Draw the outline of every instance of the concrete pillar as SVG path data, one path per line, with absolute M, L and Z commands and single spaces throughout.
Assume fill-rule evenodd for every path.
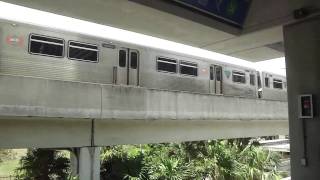
M 320 86 L 320 16 L 316 16 L 301 20 L 289 25 L 284 26 L 284 33 L 287 70 L 289 114 L 289 126 L 291 150 L 291 170 L 292 180 L 299 180 L 303 179 L 310 180 L 320 180 L 320 139 Z M 314 118 L 307 119 L 303 120 L 299 118 L 299 108 L 298 97 L 302 94 L 312 94 L 315 99 L 314 108 L 315 114 Z
M 71 175 L 74 176 L 78 176 L 79 174 L 79 168 L 78 157 L 80 149 L 81 148 L 73 148 L 71 149 L 70 150 L 70 163 Z
M 78 157 L 79 169 L 79 176 L 80 180 L 100 180 L 100 148 L 98 147 L 82 147 L 84 148 L 80 148 Z

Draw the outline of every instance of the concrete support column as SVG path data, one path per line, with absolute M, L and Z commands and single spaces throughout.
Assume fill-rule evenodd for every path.
M 79 168 L 78 157 L 80 149 L 81 148 L 71 148 L 70 151 L 70 161 L 71 175 L 74 176 L 78 176 L 79 174 Z
M 98 147 L 84 147 L 79 149 L 78 161 L 79 171 L 79 176 L 80 180 L 100 180 L 100 148 Z
M 292 180 L 299 180 L 303 179 L 310 180 L 320 180 L 320 143 L 319 139 L 320 135 L 320 58 L 320 16 L 316 16 L 296 22 L 296 23 L 284 26 L 284 34 L 287 71 L 289 114 L 289 126 L 291 150 L 291 170 Z M 314 111 L 315 113 L 313 118 L 303 119 L 299 118 L 300 110 L 300 105 L 298 99 L 300 94 L 312 94 L 314 98 Z

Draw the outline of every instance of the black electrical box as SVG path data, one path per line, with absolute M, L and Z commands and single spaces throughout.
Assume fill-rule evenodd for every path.
M 300 95 L 299 98 L 299 104 L 300 114 L 300 118 L 304 119 L 309 118 L 313 118 L 314 113 L 313 108 L 313 96 L 311 94 L 307 94 L 305 95 Z

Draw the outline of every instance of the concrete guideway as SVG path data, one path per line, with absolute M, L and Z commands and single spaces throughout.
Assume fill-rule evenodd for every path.
M 81 180 L 100 180 L 100 147 L 108 145 L 150 143 L 228 138 L 283 134 L 288 134 L 287 115 L 287 103 L 285 102 L 222 96 L 141 88 L 142 87 L 108 85 L 62 81 L 18 76 L 0 75 L 0 102 L 0 148 L 9 148 L 33 147 L 42 148 L 65 148 L 74 147 L 71 162 L 73 173 L 79 176 Z
M 6 85 L 0 87 L 0 136 L 7 141 L 0 141 L 0 147 L 12 148 L 16 147 L 45 147 L 49 148 L 72 147 L 104 146 L 115 144 L 132 144 L 198 140 L 272 135 L 288 133 L 287 116 L 287 102 L 273 101 L 235 97 L 230 97 L 174 91 L 157 90 L 138 87 L 131 87 L 51 80 L 38 78 L 3 75 L 0 78 L 0 84 Z

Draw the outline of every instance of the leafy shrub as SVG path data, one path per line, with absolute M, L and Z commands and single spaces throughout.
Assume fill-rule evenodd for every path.
M 255 142 L 248 139 L 239 139 L 235 140 L 222 140 L 210 141 L 188 142 L 177 144 L 173 143 L 161 144 L 152 144 L 140 146 L 131 145 L 107 147 L 103 150 L 102 159 L 101 175 L 103 179 L 110 179 L 119 180 L 123 179 L 132 180 L 200 180 L 206 179 L 219 180 L 275 180 L 280 178 L 276 168 L 279 162 L 280 157 L 278 153 L 274 153 L 263 149 Z
M 46 149 L 32 149 L 27 152 L 26 156 L 22 157 L 20 161 L 20 166 L 16 170 L 16 179 L 21 180 L 43 180 L 64 179 L 68 179 L 69 169 L 69 159 L 58 153 L 58 151 Z

